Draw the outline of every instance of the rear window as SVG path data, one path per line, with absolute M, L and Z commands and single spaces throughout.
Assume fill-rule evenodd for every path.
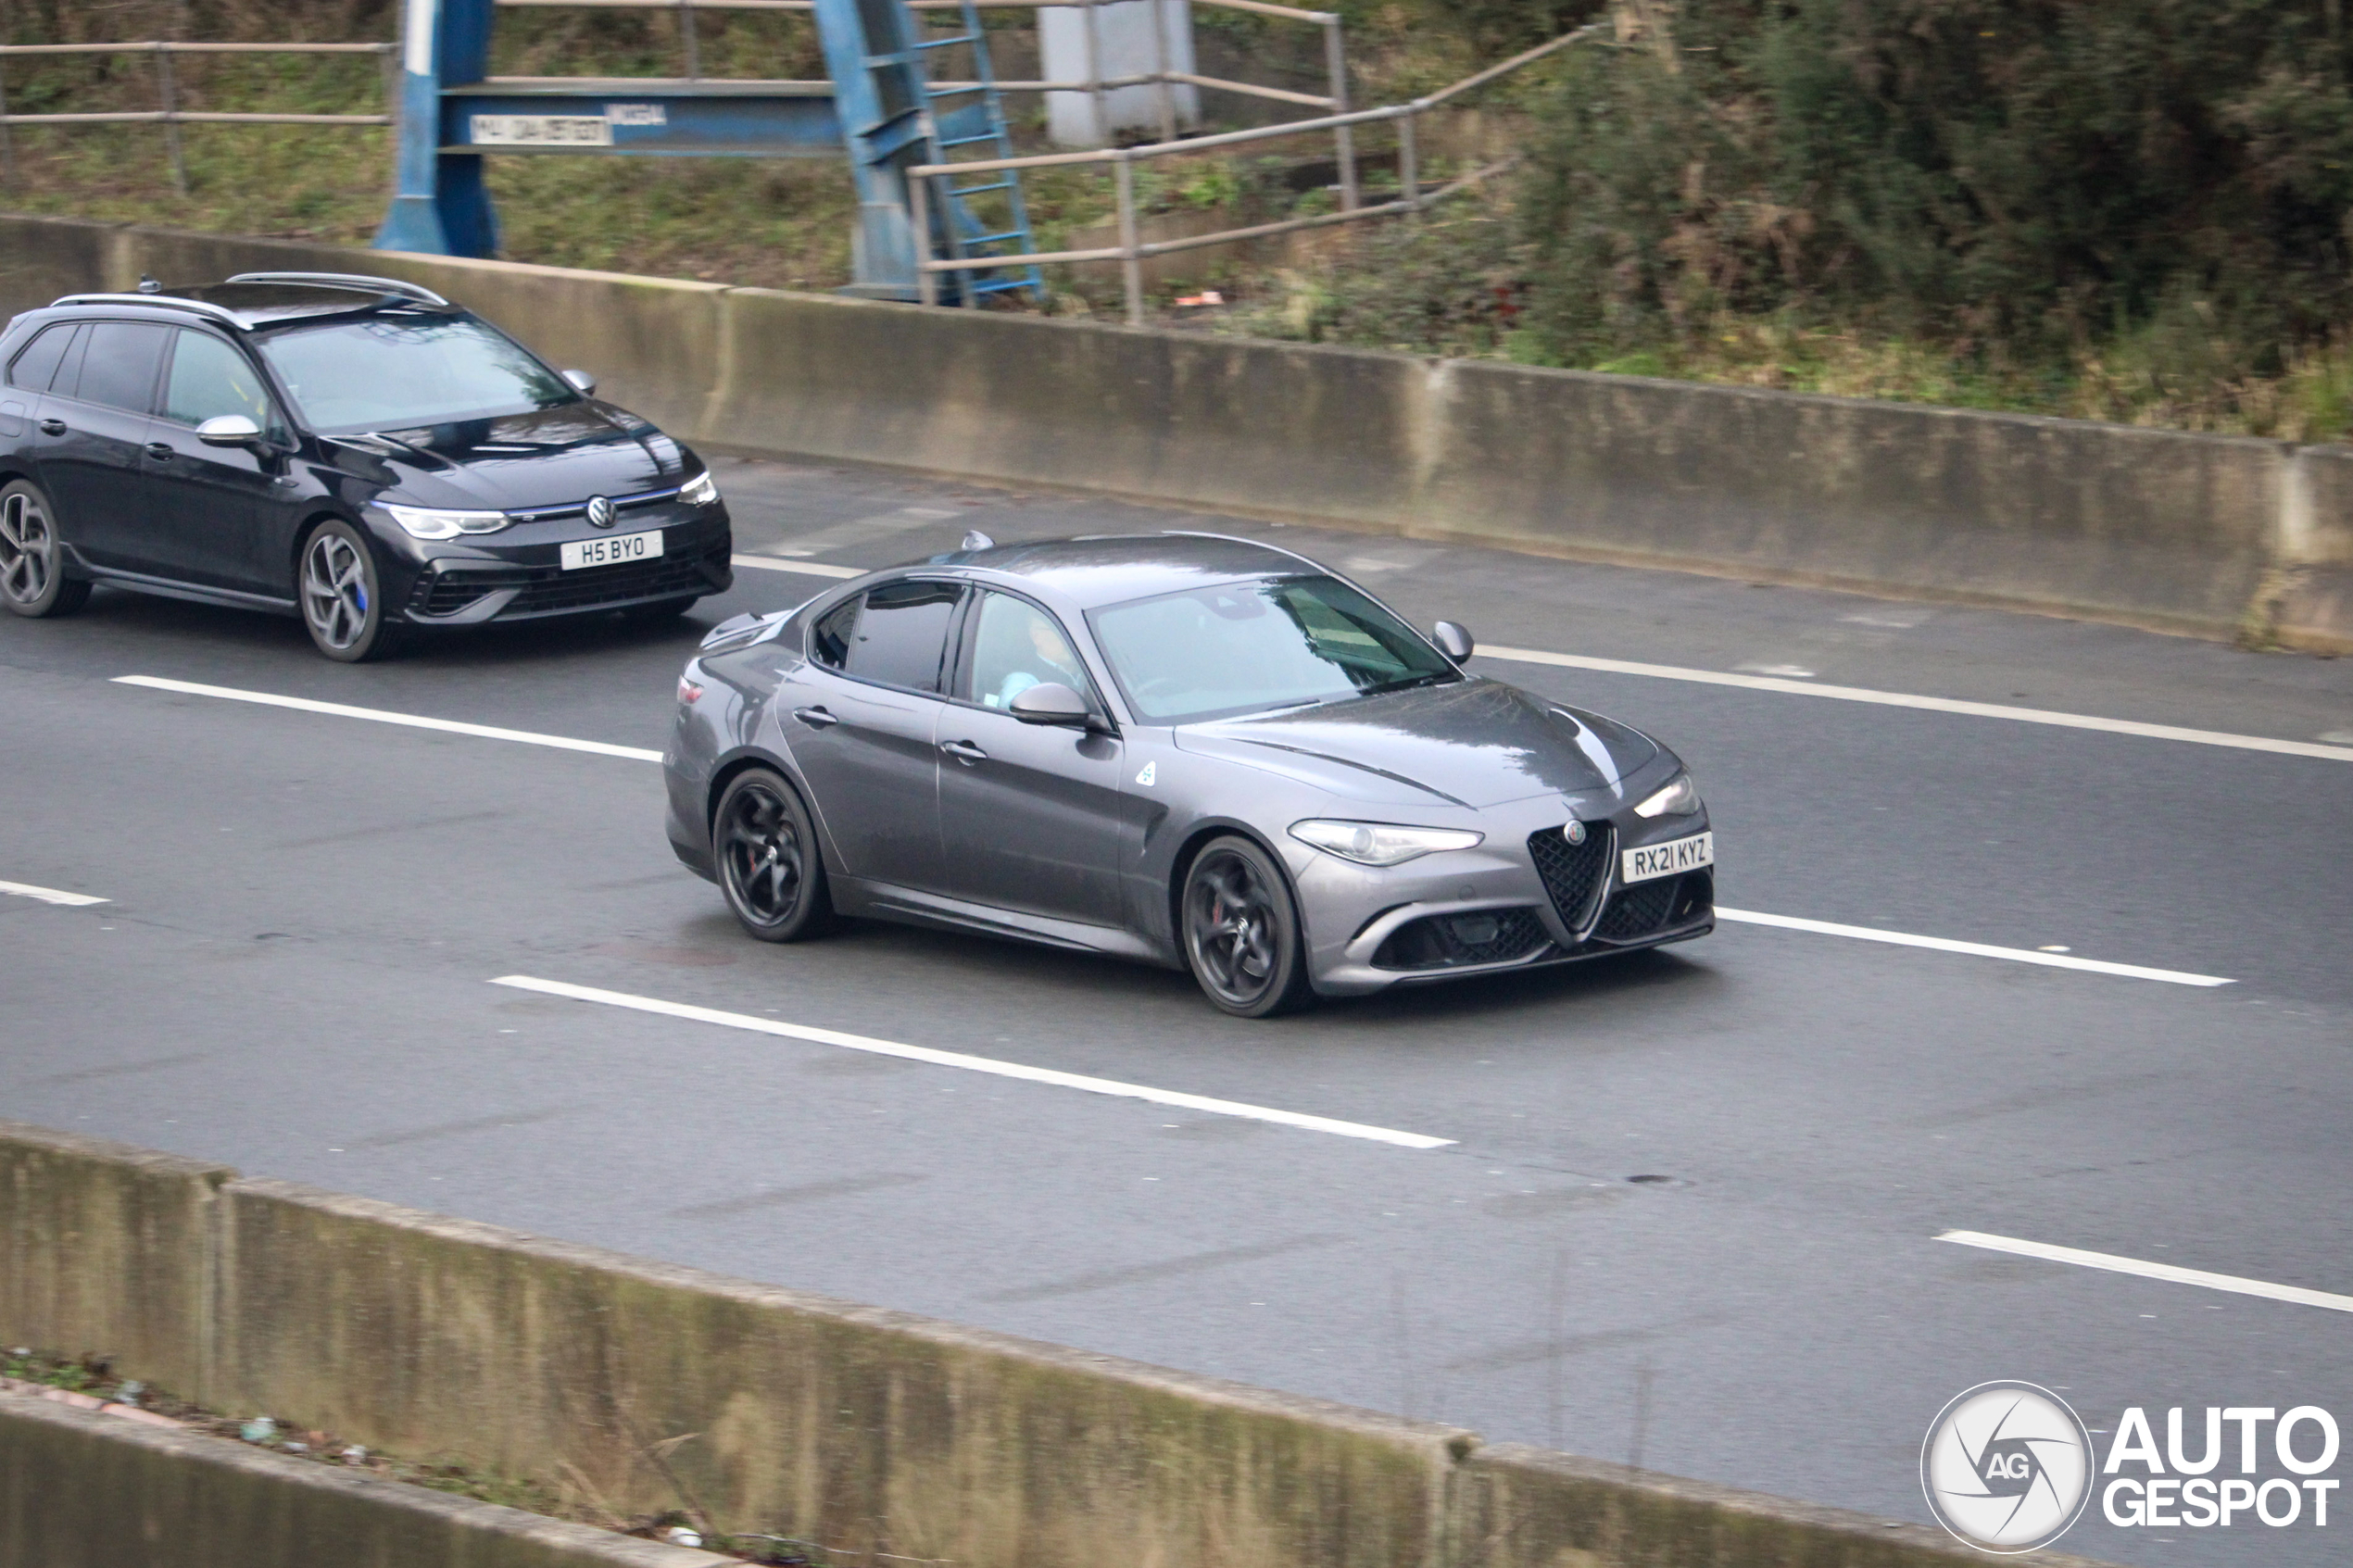
M 82 354 L 78 384 L 71 394 L 82 401 L 141 414 L 151 411 L 162 354 L 172 328 L 145 322 L 98 321 L 92 324 Z M 61 376 L 54 390 L 65 393 L 67 377 Z
M 77 323 L 60 323 L 44 329 L 10 363 L 7 380 L 12 386 L 34 392 L 47 391 L 77 328 Z
M 878 587 L 827 614 L 813 630 L 812 653 L 817 659 L 860 679 L 926 692 L 939 692 L 948 633 L 963 591 L 957 584 L 912 581 Z

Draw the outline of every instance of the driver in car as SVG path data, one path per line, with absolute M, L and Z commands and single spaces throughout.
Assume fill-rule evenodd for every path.
M 1079 673 L 1078 661 L 1057 628 L 1034 611 L 1026 616 L 1030 648 L 1026 654 L 1015 654 L 1016 666 L 1002 678 L 996 692 L 986 699 L 988 706 L 1005 709 L 1021 692 L 1040 684 L 1060 684 L 1078 692 L 1086 689 L 1085 678 Z

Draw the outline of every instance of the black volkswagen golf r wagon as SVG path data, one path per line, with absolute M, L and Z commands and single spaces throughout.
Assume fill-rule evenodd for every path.
M 414 283 L 351 275 L 268 272 L 197 288 L 69 295 L 9 321 L 0 350 L 0 604 L 31 618 L 73 611 L 96 583 L 302 617 L 320 652 L 346 662 L 382 655 L 406 630 L 596 612 L 670 615 L 731 585 L 731 521 L 703 462 L 647 421 L 597 398 L 587 374 L 553 370 L 490 324 Z

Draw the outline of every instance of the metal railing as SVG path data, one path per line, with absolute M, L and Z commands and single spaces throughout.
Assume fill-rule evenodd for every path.
M 156 110 L 16 114 L 7 111 L 5 77 L 0 77 L 0 177 L 14 178 L 14 147 L 10 128 L 20 124 L 161 123 L 176 190 L 185 195 L 188 188 L 179 126 L 191 123 L 331 125 L 391 125 L 396 122 L 398 44 L 391 43 L 203 43 L 174 41 L 139 42 L 0 45 L 0 61 L 9 57 L 97 54 L 152 53 L 157 63 L 159 108 Z M 171 61 L 174 55 L 238 55 L 242 54 L 374 55 L 382 60 L 386 113 L 371 115 L 194 111 L 181 109 Z
M 1323 31 L 1327 94 L 1319 95 L 1172 69 L 1168 61 L 1165 0 L 1151 0 L 1157 67 L 1151 71 L 1108 78 L 1101 75 L 1098 8 L 1138 0 L 973 0 L 978 8 L 1036 10 L 1069 7 L 1085 11 L 1087 75 L 1078 81 L 997 81 L 1000 92 L 1080 92 L 1089 94 L 1096 140 L 1110 140 L 1104 94 L 1118 88 L 1153 85 L 1162 141 L 1177 138 L 1174 86 L 1181 85 L 1343 113 L 1349 108 L 1342 19 L 1336 14 L 1258 0 L 1190 0 L 1194 4 L 1315 25 Z M 571 8 L 648 10 L 671 13 L 677 20 L 685 82 L 703 81 L 694 17 L 699 12 L 813 12 L 815 0 L 494 0 L 500 8 Z M 1342 208 L 1353 210 L 1360 201 L 1353 134 L 1343 126 L 1336 135 Z M 963 0 L 905 0 L 911 11 L 959 10 Z M 489 79 L 491 85 L 540 85 L 562 79 L 500 77 Z M 824 88 L 826 82 L 775 81 L 759 84 L 781 88 Z M 969 89 L 976 83 L 943 80 L 931 84 L 942 90 Z
M 1121 261 L 1126 322 L 1139 327 L 1145 320 L 1139 263 L 1147 257 L 1388 215 L 1415 213 L 1512 165 L 1517 155 L 1465 174 L 1429 193 L 1420 191 L 1416 124 L 1420 116 L 1516 69 L 1604 31 L 1608 24 L 1596 21 L 1424 96 L 1403 104 L 1253 129 L 1125 147 L 912 167 L 910 170 L 920 302 L 937 304 L 939 274 L 1007 267 Z M 1153 243 L 1139 243 L 1133 170 L 1139 161 L 1329 130 L 1340 146 L 1355 126 L 1394 123 L 1398 139 L 1400 198 L 1372 207 L 1361 206 L 1349 191 L 1340 211 Z M 997 170 L 1088 164 L 1113 166 L 1120 244 L 1113 247 L 972 258 L 931 257 L 926 211 L 933 180 Z M 963 304 L 976 307 L 976 295 L 965 289 Z

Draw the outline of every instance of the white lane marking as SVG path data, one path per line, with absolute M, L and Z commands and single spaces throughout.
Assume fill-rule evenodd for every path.
M 2334 746 L 1994 704 L 1837 685 L 1763 675 L 1719 671 L 1501 646 L 1483 646 L 1478 655 L 1505 660 L 1730 686 L 2070 728 L 2326 759 L 2353 761 L 2353 746 Z
M 1453 1140 L 904 1044 L 876 1038 L 522 975 L 508 975 L 490 983 L 547 995 L 791 1038 L 1065 1088 L 1385 1143 L 1416 1150 L 1451 1147 Z
M 103 904 L 110 901 L 106 898 L 12 882 L 0 882 L 0 895 L 25 897 L 58 906 L 83 907 Z
M 2344 1295 L 2064 1247 L 1963 1230 L 1950 1230 L 1936 1236 L 1935 1240 L 2057 1262 L 2063 1262 L 2171 1283 L 2183 1284 L 2284 1302 L 2353 1312 L 2353 1296 Z
M 202 696 L 299 710 L 647 761 L 661 761 L 659 751 L 348 706 L 345 705 L 145 676 L 115 677 L 115 683 L 187 695 Z M 1716 911 L 1722 919 L 1807 932 L 2198 986 L 2217 986 L 2234 983 L 2228 979 L 2097 960 L 1769 914 L 1719 908 Z
M 1717 907 L 1718 919 L 1790 930 L 2152 981 L 2203 987 L 2216 987 L 2235 983 L 2233 979 L 2074 957 L 2065 952 L 2013 948 L 1955 939 L 1908 934 L 1768 913 Z
M 173 693 L 244 702 L 277 708 L 644 761 L 661 761 L 661 751 L 308 699 L 142 675 L 114 677 L 114 683 Z
M 821 562 L 736 554 L 732 557 L 733 566 L 843 579 L 864 576 L 870 569 L 838 566 Z

